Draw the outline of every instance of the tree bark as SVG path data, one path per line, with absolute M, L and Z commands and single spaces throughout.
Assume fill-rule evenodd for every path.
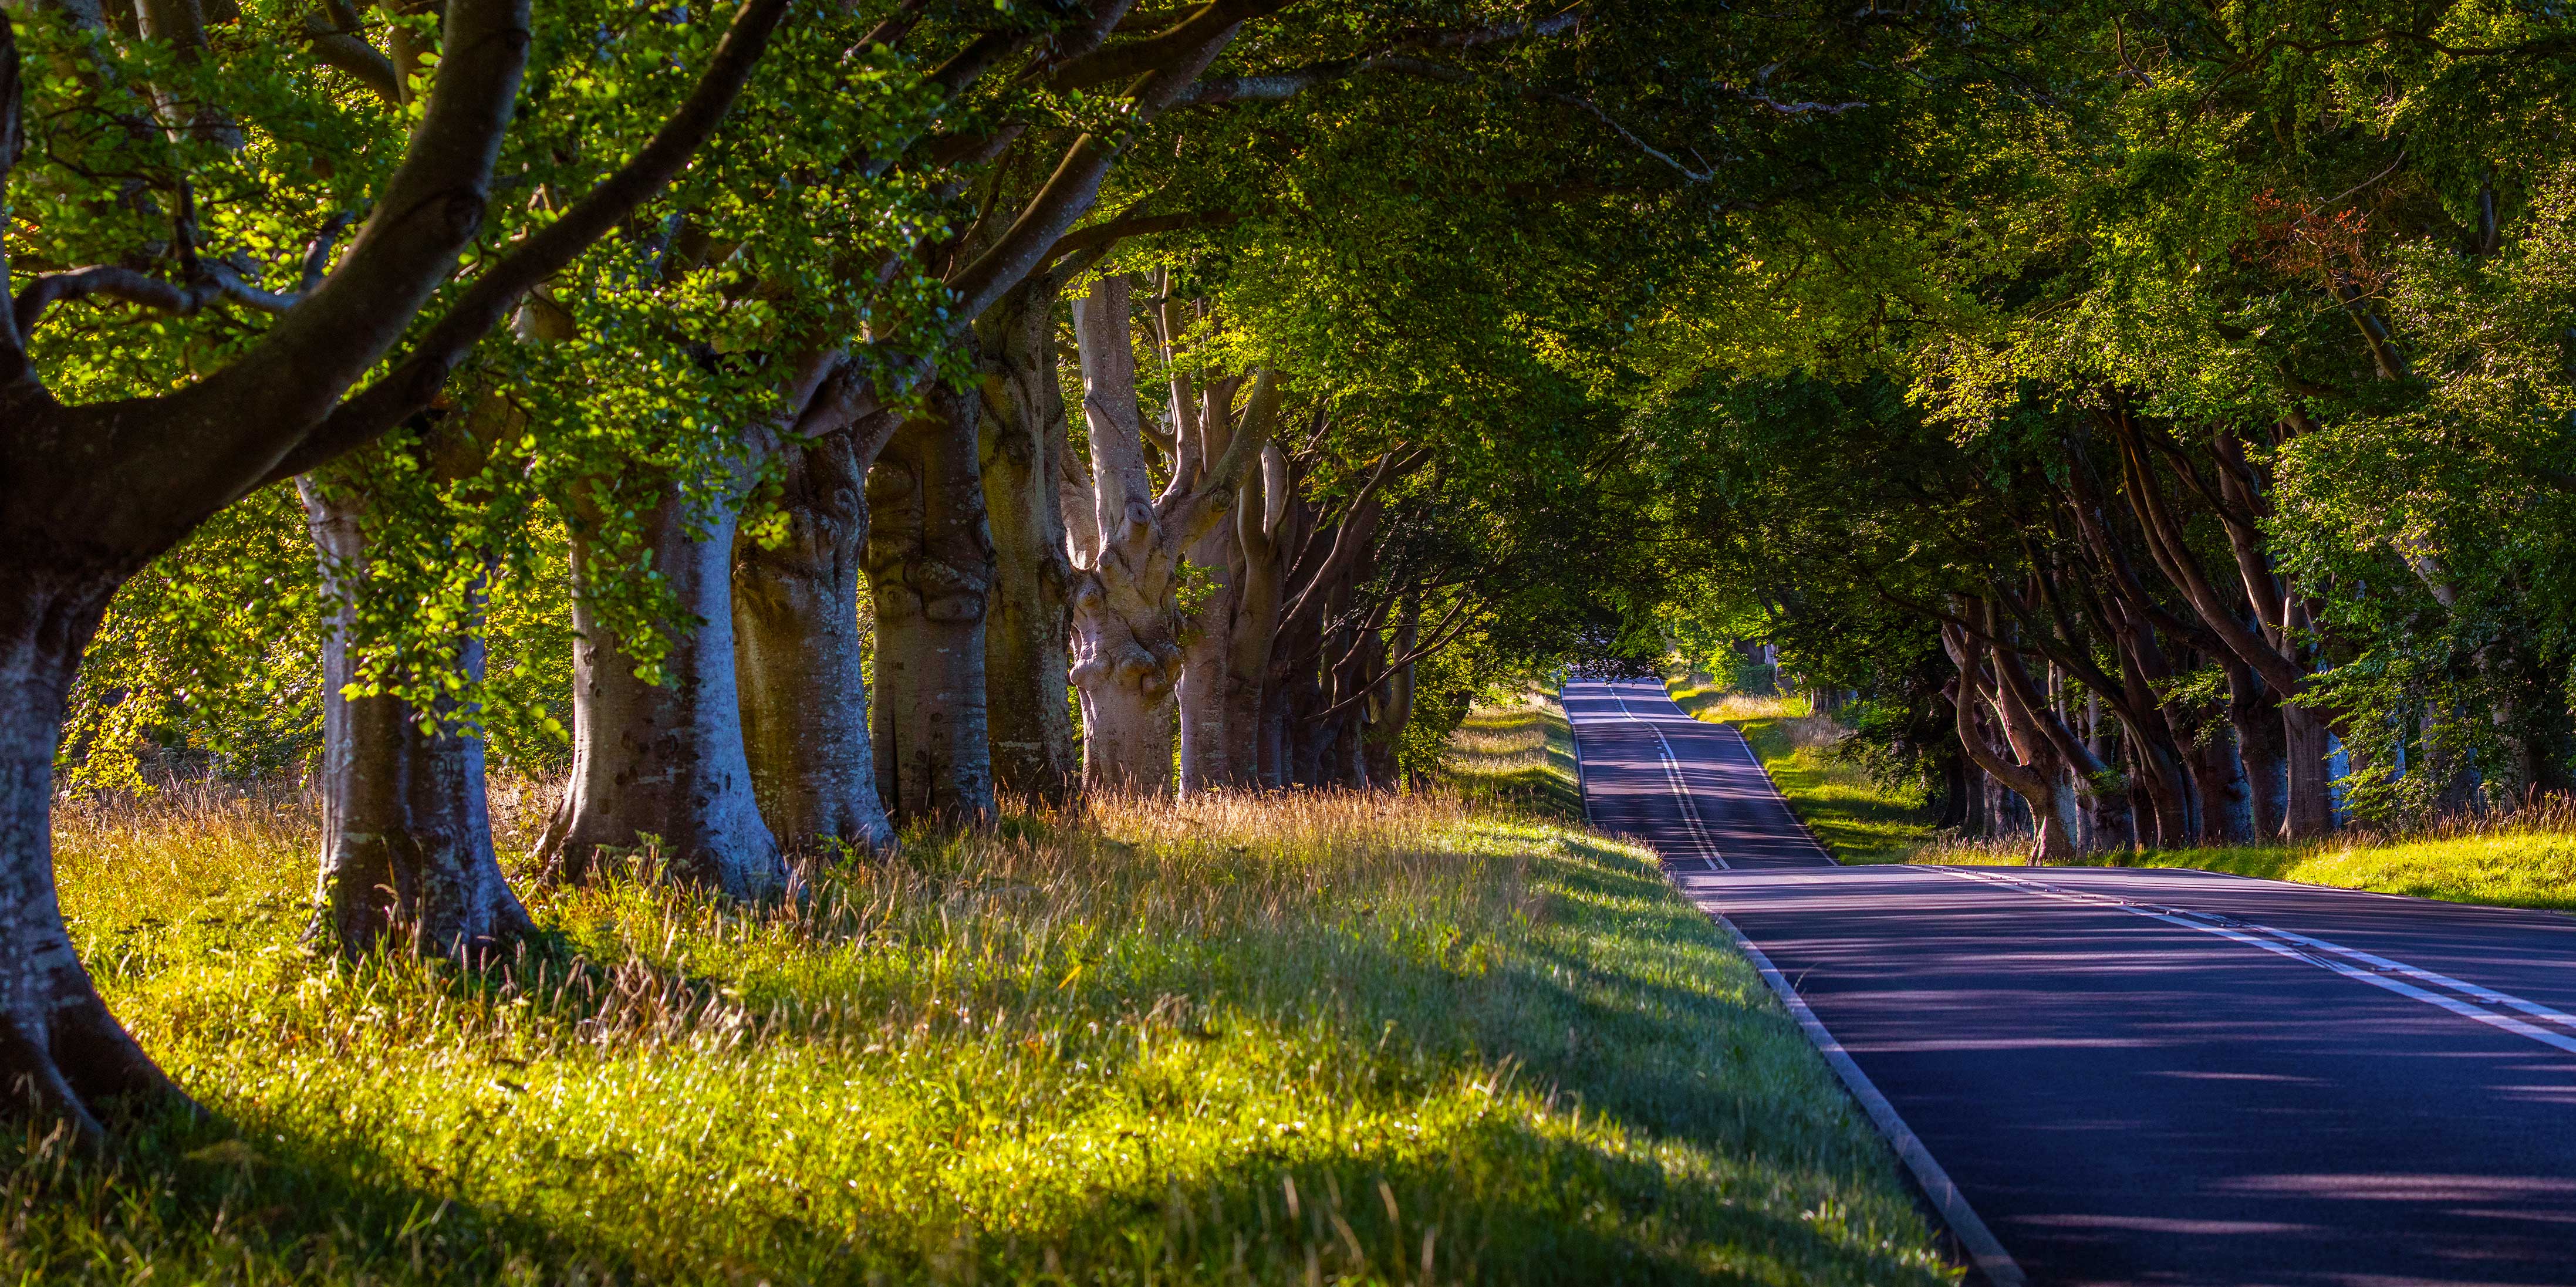
M 1366 769 L 1372 784 L 1391 790 L 1401 785 L 1399 756 L 1402 740 L 1414 712 L 1414 663 L 1407 659 L 1381 672 L 1369 724 Z M 1418 646 L 1420 607 L 1418 594 L 1407 593 L 1399 611 L 1392 642 L 1382 647 L 1396 659 L 1406 658 Z
M 603 847 L 620 851 L 650 845 L 658 854 L 661 876 L 714 889 L 737 899 L 762 899 L 785 892 L 790 877 L 780 847 L 760 815 L 744 747 L 731 599 L 733 553 L 742 487 L 738 484 L 694 513 L 676 484 L 662 483 L 658 500 L 639 516 L 654 562 L 685 618 L 669 625 L 659 685 L 639 677 L 635 648 L 607 625 L 594 601 L 594 587 L 629 570 L 602 562 L 592 522 L 577 522 L 573 533 L 575 754 L 567 795 L 538 847 L 551 877 L 579 879 L 594 870 Z
M 66 1120 L 87 1138 L 103 1137 L 102 1117 L 123 1098 L 138 1112 L 187 1100 L 112 1017 L 69 940 L 58 904 L 51 850 L 52 773 L 64 708 L 84 648 L 97 628 L 121 574 L 93 572 L 83 577 L 15 561 L 0 577 L 0 856 L 0 942 L 7 946 L 0 958 L 0 1113 Z
M 1241 425 L 1215 454 L 1202 455 L 1196 424 L 1176 424 L 1174 473 L 1159 497 L 1152 489 L 1144 455 L 1128 282 L 1115 276 L 1102 279 L 1074 308 L 1083 372 L 1098 534 L 1091 563 L 1077 567 L 1071 593 L 1074 631 L 1072 678 L 1082 697 L 1086 781 L 1095 786 L 1158 793 L 1171 789 L 1175 730 L 1167 708 L 1183 662 L 1176 594 L 1184 554 L 1221 521 L 1233 503 L 1238 481 L 1269 436 L 1278 396 L 1275 374 L 1259 372 Z M 1188 399 L 1175 399 L 1176 416 L 1188 410 Z
M 2073 857 L 2071 802 L 2061 784 L 2054 754 L 2027 720 L 2008 684 L 1986 682 L 1986 647 L 1978 638 L 1955 626 L 1944 626 L 1944 641 L 1959 672 L 1960 701 L 1954 703 L 1960 747 L 1993 779 L 2028 803 L 2035 829 L 2032 863 L 2063 861 Z M 1989 746 L 1979 726 L 1988 698 L 2014 757 L 2000 756 Z
M 1251 788 L 1273 783 L 1268 767 L 1277 764 L 1277 752 L 1270 748 L 1267 696 L 1273 650 L 1280 634 L 1286 550 L 1293 545 L 1292 479 L 1284 452 L 1275 444 L 1264 444 L 1258 468 L 1248 472 L 1239 487 L 1233 527 L 1232 614 L 1228 622 L 1221 695 L 1228 775 L 1223 785 Z
M 1182 662 L 1173 592 L 1180 550 L 1160 531 L 1143 446 L 1128 282 L 1121 276 L 1104 277 L 1074 308 L 1081 357 L 1099 532 L 1095 562 L 1079 570 L 1072 594 L 1074 634 L 1072 677 L 1082 696 L 1086 780 L 1096 787 L 1159 794 L 1168 791 L 1175 760 L 1168 706 Z
M 359 483 L 308 476 L 299 482 L 327 596 L 336 606 L 323 645 L 324 731 L 321 775 L 325 794 L 317 895 L 321 920 L 341 954 L 355 959 L 390 941 L 413 953 L 481 955 L 535 929 L 497 864 L 490 829 L 482 738 L 456 724 L 474 719 L 473 710 L 439 709 L 428 727 L 410 703 L 390 694 L 350 697 L 345 690 L 359 677 L 348 647 L 355 612 L 340 581 L 364 571 L 366 499 Z M 477 621 L 467 621 L 457 642 L 459 672 L 469 684 L 482 678 L 484 650 Z
M 986 641 L 987 718 L 996 788 L 1006 794 L 1046 802 L 1067 801 L 1080 784 L 1080 764 L 1071 712 L 1069 633 L 1071 628 L 1067 526 L 1060 485 L 1066 471 L 1068 423 L 1058 372 L 1054 307 L 1060 283 L 1041 273 L 1008 294 L 977 323 L 985 357 L 982 385 L 986 422 L 981 461 L 996 562 Z
M 2282 708 L 2277 695 L 2250 670 L 2231 657 L 2221 657 L 2230 685 L 2229 717 L 2246 781 L 2248 817 L 2252 838 L 2259 842 L 2275 839 L 2283 833 L 2287 815 L 2286 736 Z
M 979 398 L 942 387 L 931 391 L 928 413 L 909 420 L 896 432 L 867 478 L 866 499 L 875 516 L 867 546 L 867 565 L 876 611 L 875 760 L 879 794 L 895 821 L 970 824 L 991 817 L 995 803 L 986 701 L 986 625 L 996 564 L 979 467 Z
M 771 832 L 794 852 L 839 844 L 872 851 L 890 848 L 896 836 L 880 796 L 871 739 L 866 648 L 860 625 L 861 574 L 871 526 L 865 486 L 869 469 L 900 422 L 892 413 L 877 412 L 789 451 L 781 497 L 788 535 L 776 549 L 742 541 L 733 568 L 735 658 L 744 750 L 754 796 Z

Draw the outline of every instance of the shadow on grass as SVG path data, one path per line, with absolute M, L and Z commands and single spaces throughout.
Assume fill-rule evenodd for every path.
M 253 1110 L 126 1122 L 103 1154 L 72 1148 L 60 1137 L 25 1133 L 0 1148 L 0 1195 L 18 1215 L 0 1258 L 23 1282 L 125 1282 L 164 1277 L 174 1281 L 444 1283 L 632 1281 L 636 1275 L 613 1244 L 575 1238 L 535 1220 L 484 1209 L 426 1187 L 398 1160 L 350 1135 L 324 1139 L 282 1125 Z
M 42 1280 L 129 1279 L 140 1262 L 175 1280 L 455 1282 L 1009 1280 L 1421 1278 L 1507 1282 L 1939 1282 L 1922 1228 L 1877 1141 L 1747 967 L 1647 863 L 1605 844 L 1564 837 L 1470 869 L 1517 863 L 1532 896 L 1523 919 L 1497 918 L 1499 892 L 1465 886 L 1471 912 L 1334 898 L 1145 960 L 985 990 L 948 1002 L 1023 1012 L 1054 1006 L 1069 1030 L 1096 1016 L 1112 1033 L 1073 1049 L 1094 1071 L 1032 1090 L 958 1079 L 970 1095 L 1033 1094 L 1054 1150 L 1091 1159 L 1046 1178 L 979 1179 L 966 1130 L 912 1191 L 876 1197 L 836 1196 L 865 1150 L 769 1157 L 750 1120 L 690 1143 L 691 1126 L 616 1135 L 503 1121 L 512 1101 L 472 1094 L 492 1071 L 425 1063 L 408 1045 L 383 1065 L 410 1085 L 366 1103 L 320 1098 L 293 1074 L 234 1091 L 230 1120 L 136 1138 L 117 1162 L 18 1166 L 21 1205 L 54 1209 L 0 1258 Z M 896 1070 L 822 1023 L 756 1018 L 713 1054 L 674 1046 L 672 1071 L 753 1065 L 822 1086 L 873 1085 L 889 1096 L 944 1069 Z M 1244 1014 L 1260 1032 L 1176 1020 L 1162 1039 L 1207 1052 L 1204 1077 L 1161 1084 L 1129 1015 L 1158 1013 L 1184 995 L 1193 1015 Z M 509 1002 L 527 977 L 439 968 L 395 1004 L 465 1010 Z M 687 969 L 635 962 L 631 997 L 724 998 L 722 986 Z M 594 988 L 534 1000 L 549 1026 L 579 1028 L 612 999 Z M 847 1010 L 907 1005 L 896 983 L 861 982 L 822 999 Z M 556 937 L 516 960 L 544 977 L 578 960 L 571 937 Z M 1291 1127 L 1228 1119 L 1230 1106 L 1286 1103 L 1309 1119 Z M 1228 1078 L 1293 1078 L 1293 1094 L 1229 1101 Z M 651 1122 L 682 1107 L 644 1097 L 616 1110 Z M 618 1044 L 618 1033 L 584 1030 L 583 1048 Z M 589 1055 L 562 1067 L 600 1076 Z

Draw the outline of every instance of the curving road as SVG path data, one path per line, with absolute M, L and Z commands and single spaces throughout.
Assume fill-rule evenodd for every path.
M 1747 940 L 1864 1098 L 1992 1281 L 2044 1284 L 2280 1284 L 2388 1287 L 2398 1284 L 2576 1284 L 2576 919 L 2173 870 L 1835 867 L 1794 822 L 1734 731 L 1688 719 L 1655 683 L 1586 683 L 1566 689 L 1593 822 L 1653 843 L 1678 887 Z

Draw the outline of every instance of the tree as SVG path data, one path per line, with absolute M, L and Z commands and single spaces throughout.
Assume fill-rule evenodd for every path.
M 0 731 L 7 808 L 0 826 L 0 913 L 9 919 L 4 1019 L 13 1037 L 2 1060 L 34 1110 L 100 1133 L 96 1109 L 121 1096 L 176 1100 L 178 1092 L 110 1016 L 69 945 L 54 893 L 48 821 L 54 749 L 80 657 L 117 587 L 213 513 L 262 483 L 298 473 L 379 436 L 436 395 L 459 357 L 523 293 L 658 189 L 724 114 L 785 8 L 774 0 L 752 0 L 740 10 L 696 91 L 648 145 L 549 228 L 487 266 L 377 381 L 346 401 L 340 396 L 397 346 L 480 228 L 527 57 L 528 11 L 509 0 L 456 0 L 445 16 L 442 57 L 418 127 L 347 252 L 308 290 L 262 303 L 289 305 L 235 359 L 169 394 L 67 405 L 45 386 L 37 329 L 49 304 L 101 294 L 184 313 L 245 292 L 191 251 L 180 256 L 180 284 L 123 269 L 63 270 L 13 285 L 11 318 L 0 329 L 0 360 L 9 380 L 0 446 L 9 463 L 0 520 L 20 557 L 6 573 L 0 670 L 10 697 Z M 113 93 L 104 70 L 30 82 L 12 19 L 0 15 L 0 178 L 13 179 L 29 155 L 31 123 L 80 119 L 28 112 L 29 93 Z M 54 30 L 78 35 L 78 13 Z M 86 197 L 77 180 L 56 189 Z

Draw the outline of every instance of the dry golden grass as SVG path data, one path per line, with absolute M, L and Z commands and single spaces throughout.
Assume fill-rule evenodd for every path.
M 305 942 L 315 804 L 305 792 L 203 789 L 67 807 L 59 847 L 77 939 L 117 1014 L 216 1118 L 147 1132 L 105 1167 L 27 1140 L 0 1185 L 17 1221 L 0 1245 L 0 1275 L 29 1281 L 447 1282 L 1288 1281 L 1452 1282 L 1681 1281 L 1936 1283 L 1946 1278 L 1879 1142 L 1747 967 L 1636 851 L 1442 792 L 1107 800 L 959 835 L 912 834 L 892 859 L 809 869 L 800 900 L 750 909 L 622 875 L 528 894 L 545 936 L 486 972 L 394 957 L 346 963 Z M 542 784 L 502 784 L 494 802 L 511 865 L 547 801 Z
M 1582 818 L 1571 725 L 1553 693 L 1534 689 L 1511 700 L 1476 707 L 1452 734 L 1442 776 L 1447 784 L 1471 799 L 1535 811 L 1542 816 L 1568 821 Z

